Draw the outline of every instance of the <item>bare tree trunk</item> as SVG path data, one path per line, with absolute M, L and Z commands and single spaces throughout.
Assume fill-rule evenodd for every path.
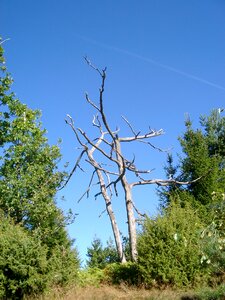
M 121 180 L 123 188 L 124 188 L 125 196 L 126 207 L 128 224 L 129 239 L 130 245 L 131 257 L 132 261 L 136 262 L 137 260 L 138 253 L 137 252 L 137 245 L 136 226 L 136 222 L 134 214 L 133 204 L 132 197 L 132 192 L 128 182 L 125 176 L 123 176 Z
M 105 184 L 102 184 L 103 177 L 101 173 L 101 171 L 97 170 L 97 173 L 101 186 L 102 195 L 105 201 L 106 205 L 106 209 L 110 219 L 111 224 L 114 237 L 116 245 L 118 255 L 121 263 L 125 263 L 126 262 L 126 258 L 123 250 L 121 238 L 120 233 L 115 217 L 112 207 L 111 199 L 110 198 L 107 192 Z
M 137 255 L 138 257 L 137 248 L 137 243 L 136 226 L 136 222 L 134 212 L 133 204 L 131 187 L 128 182 L 125 175 L 124 170 L 125 170 L 124 166 L 124 162 L 121 149 L 120 141 L 116 138 L 115 141 L 116 153 L 118 163 L 119 161 L 120 168 L 119 166 L 119 171 L 122 176 L 121 177 L 121 181 L 124 191 L 125 195 L 125 199 L 127 215 L 128 227 L 129 241 L 131 256 L 131 260 L 135 262 L 137 261 Z
M 101 193 L 105 201 L 106 207 L 107 212 L 109 216 L 114 237 L 117 251 L 119 258 L 121 263 L 126 263 L 126 258 L 123 249 L 120 233 L 116 220 L 113 210 L 112 205 L 111 198 L 107 191 L 105 181 L 102 172 L 99 168 L 99 167 L 98 163 L 94 160 L 93 153 L 95 149 L 94 146 L 91 150 L 87 150 L 87 154 L 90 161 L 93 166 L 94 166 L 99 180 Z M 96 146 L 100 144 L 101 143 L 101 139 L 100 138 L 96 144 Z

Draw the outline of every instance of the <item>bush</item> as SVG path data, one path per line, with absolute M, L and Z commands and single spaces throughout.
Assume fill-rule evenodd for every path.
M 84 287 L 89 286 L 93 286 L 98 287 L 101 283 L 105 282 L 105 277 L 104 270 L 103 270 L 99 268 L 94 268 L 94 267 L 92 268 L 88 268 L 84 270 L 79 271 L 78 274 L 78 285 Z
M 88 258 L 87 263 L 87 267 L 90 268 L 104 269 L 107 265 L 119 261 L 118 254 L 115 246 L 112 240 L 110 238 L 107 242 L 107 246 L 105 247 L 104 248 L 100 239 L 95 237 L 93 241 L 91 246 L 87 250 L 87 256 Z
M 200 292 L 196 294 L 198 295 L 194 298 L 201 300 L 224 300 L 225 298 L 225 285 L 221 285 L 214 289 L 209 289 L 211 288 L 204 289 Z
M 142 232 L 139 235 L 138 242 L 139 264 L 140 268 L 144 275 L 144 281 L 147 286 L 156 285 L 170 285 L 179 287 L 191 285 L 195 285 L 200 282 L 202 282 L 208 277 L 209 273 L 208 266 L 201 264 L 201 258 L 202 254 L 200 244 L 200 236 L 202 225 L 198 217 L 191 207 L 187 205 L 183 208 L 178 204 L 172 203 L 165 211 L 164 215 L 160 215 L 155 219 L 146 218 L 144 223 Z
M 221 193 L 217 193 L 213 192 L 213 198 L 214 202 L 211 209 L 213 213 L 213 219 L 209 225 L 202 231 L 201 235 L 202 257 L 202 264 L 208 264 L 211 271 L 214 276 L 213 280 L 215 283 L 219 283 L 224 279 L 225 271 L 225 211 L 224 194 L 222 194 L 223 199 L 217 202 L 217 198 L 221 198 Z
M 48 277 L 51 285 L 58 285 L 62 286 L 73 283 L 77 280 L 78 275 L 79 263 L 78 255 L 76 249 L 71 250 L 69 247 L 67 248 L 62 245 L 57 245 L 53 250 L 53 252 L 51 256 L 48 261 L 48 273 L 49 271 Z
M 141 272 L 139 267 L 137 263 L 129 262 L 128 262 L 124 264 L 118 263 L 109 264 L 104 270 L 105 276 L 109 283 L 115 284 L 119 284 L 124 283 L 130 285 L 134 285 L 138 286 L 141 284 L 143 280 Z
M 4 298 L 11 299 L 20 299 L 25 295 L 43 293 L 49 286 L 58 285 L 62 286 L 70 283 L 77 279 L 79 264 L 78 256 L 76 250 L 71 250 L 70 247 L 66 248 L 63 246 L 56 246 L 51 250 L 51 254 L 49 257 L 49 250 L 47 246 L 41 245 L 37 238 L 32 237 L 25 229 L 18 225 L 15 225 L 9 220 L 0 215 L 0 295 L 0 299 Z
M 30 294 L 42 292 L 48 284 L 46 275 L 47 269 L 47 249 L 40 245 L 38 241 L 28 235 L 27 232 L 18 225 L 13 225 L 8 219 L 1 218 L 0 229 L 0 298 L 15 299 L 21 299 L 26 294 Z

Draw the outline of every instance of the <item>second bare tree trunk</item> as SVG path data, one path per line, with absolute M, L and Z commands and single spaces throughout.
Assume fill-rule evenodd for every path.
M 120 141 L 117 139 L 115 139 L 115 145 L 116 149 L 117 161 L 119 162 L 120 168 L 119 166 L 119 171 L 121 175 L 121 182 L 124 190 L 125 196 L 126 210 L 127 214 L 128 228 L 129 240 L 131 256 L 131 260 L 135 262 L 137 261 L 137 255 L 138 257 L 137 248 L 137 242 L 136 227 L 136 223 L 133 206 L 132 193 L 131 188 L 126 178 L 124 171 L 125 170 L 123 158 L 121 148 Z

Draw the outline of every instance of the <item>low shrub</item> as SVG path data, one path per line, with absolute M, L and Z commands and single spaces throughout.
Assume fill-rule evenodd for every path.
M 208 288 L 203 289 L 201 292 L 197 293 L 196 299 L 199 300 L 224 300 L 225 298 L 225 285 L 221 285 L 216 288 L 212 289 Z
M 26 231 L 18 225 L 14 225 L 8 219 L 1 218 L 0 227 L 0 298 L 15 299 L 21 299 L 26 294 L 30 294 L 42 292 L 47 286 L 48 282 L 46 274 L 47 272 L 47 257 L 46 259 L 47 249 L 41 245 L 37 240 L 28 235 Z
M 213 277 L 212 283 L 220 283 L 224 281 L 225 275 L 225 200 L 225 193 L 217 193 L 213 192 L 212 201 L 213 199 L 213 204 L 211 207 L 211 214 L 213 215 L 213 219 L 209 219 L 210 221 L 207 227 L 203 230 L 201 234 L 202 258 L 202 262 L 206 264 L 208 263 L 212 273 Z
M 83 287 L 92 286 L 99 287 L 100 284 L 106 281 L 105 278 L 104 270 L 99 268 L 86 268 L 88 269 L 80 270 L 78 273 L 78 280 L 77 282 L 79 286 Z
M 200 243 L 201 243 L 202 254 L 201 261 L 203 265 L 207 265 L 207 268 L 211 269 L 210 270 L 212 275 L 210 280 L 210 284 L 214 286 L 224 282 L 225 276 L 225 237 L 223 233 L 223 235 L 216 229 L 216 225 L 214 221 L 202 231 Z
M 75 250 L 71 250 L 69 246 L 67 248 L 61 245 L 55 246 L 49 253 L 49 249 L 46 245 L 42 245 L 38 239 L 30 235 L 28 231 L 19 225 L 15 225 L 12 221 L 6 218 L 0 213 L 0 299 L 22 299 L 24 296 L 38 294 L 53 286 L 63 286 L 73 282 L 77 279 L 77 275 L 79 266 L 78 255 Z
M 78 255 L 76 249 L 71 249 L 62 245 L 57 245 L 52 249 L 52 253 L 49 259 L 48 260 L 48 276 L 50 285 L 58 285 L 62 286 L 66 285 L 71 284 L 77 281 L 78 277 L 79 262 Z
M 140 270 L 138 263 L 128 262 L 124 264 L 118 263 L 109 264 L 104 270 L 106 280 L 111 284 L 119 284 L 124 283 L 128 285 L 132 285 L 139 286 L 143 281 L 142 274 Z
M 194 285 L 206 281 L 210 274 L 210 272 L 207 264 L 203 265 L 201 262 L 202 253 L 200 243 L 200 235 L 203 227 L 197 215 L 191 207 L 187 205 L 183 208 L 178 204 L 172 203 L 166 210 L 164 214 L 159 216 L 154 219 L 146 218 L 142 231 L 139 235 L 138 240 L 139 266 L 144 276 L 144 281 L 147 286 L 158 285 L 158 286 L 169 285 L 178 287 Z

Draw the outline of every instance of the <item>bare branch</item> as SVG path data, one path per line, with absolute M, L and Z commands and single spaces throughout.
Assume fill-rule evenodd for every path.
M 106 157 L 110 160 L 115 162 L 116 164 L 117 162 L 117 161 L 111 157 L 103 150 L 95 144 L 88 138 L 86 134 L 82 129 L 78 128 L 77 130 L 79 131 L 91 146 L 92 146 L 100 152 Z
M 85 97 L 88 103 L 92 106 L 98 111 L 100 112 L 100 110 L 98 106 L 92 101 L 90 99 L 87 93 L 85 93 Z
M 93 121 L 92 122 L 93 126 L 94 126 L 100 129 L 100 131 L 102 131 L 101 128 L 102 130 L 101 125 L 101 123 L 99 119 L 98 115 L 94 115 L 93 117 Z
M 137 261 L 137 246 L 136 229 L 135 210 L 139 216 L 144 217 L 145 215 L 140 213 L 134 204 L 132 194 L 132 187 L 137 185 L 154 184 L 161 185 L 159 186 L 174 184 L 189 184 L 196 181 L 183 182 L 172 179 L 165 180 L 159 179 L 144 180 L 140 175 L 143 174 L 148 174 L 153 170 L 140 170 L 134 165 L 135 157 L 131 160 L 127 160 L 123 154 L 121 148 L 121 142 L 131 142 L 135 141 L 144 143 L 153 148 L 162 152 L 163 150 L 155 146 L 146 140 L 148 139 L 162 135 L 164 133 L 162 129 L 158 130 L 149 129 L 146 134 L 141 134 L 141 132 L 137 132 L 128 120 L 122 116 L 123 119 L 131 131 L 131 136 L 123 137 L 119 137 L 117 133 L 120 130 L 113 131 L 109 125 L 104 109 L 103 97 L 105 88 L 106 72 L 106 68 L 101 70 L 91 63 L 91 61 L 85 56 L 85 62 L 101 76 L 101 84 L 99 90 L 99 103 L 95 105 L 86 92 L 86 100 L 97 112 L 93 119 L 92 124 L 93 126 L 98 128 L 98 133 L 99 137 L 95 138 L 94 140 L 80 128 L 75 128 L 73 120 L 71 116 L 67 115 L 68 119 L 66 122 L 70 125 L 76 136 L 78 143 L 83 147 L 83 151 L 87 156 L 86 162 L 92 165 L 94 169 L 87 189 L 78 202 L 86 195 L 88 196 L 93 183 L 94 174 L 96 173 L 99 181 L 98 183 L 100 191 L 95 195 L 95 199 L 100 195 L 104 198 L 106 206 L 106 211 L 108 212 L 116 241 L 120 254 L 121 261 L 124 261 L 124 257 L 118 232 L 117 226 L 112 208 L 111 200 L 113 195 L 112 189 L 114 188 L 114 194 L 118 197 L 117 184 L 120 183 L 124 191 L 130 240 L 131 256 L 133 261 Z M 138 178 L 136 182 L 129 184 L 125 173 L 129 171 L 134 172 Z M 99 163 L 93 156 L 96 152 L 106 160 L 106 164 Z M 116 173 L 112 167 L 107 165 L 107 160 L 111 161 L 113 166 L 118 168 Z M 79 167 L 79 160 L 76 167 Z M 101 216 L 105 211 L 105 210 L 99 215 Z
M 146 215 L 145 213 L 143 214 L 138 210 L 133 201 L 132 200 L 132 204 L 135 210 L 139 216 L 143 218 L 147 216 Z
M 86 55 L 84 58 L 88 65 L 99 73 L 102 78 L 103 74 L 106 70 L 106 68 L 102 70 L 102 72 L 95 66 L 94 66 L 88 58 Z
M 104 209 L 100 214 L 98 217 L 101 218 L 103 214 L 108 210 Z
M 0 40 L 0 45 L 1 45 L 7 41 L 11 40 L 9 39 L 11 38 L 7 38 L 5 39 L 1 41 Z
M 82 142 L 79 136 L 75 127 L 74 126 L 74 122 L 72 118 L 68 113 L 67 116 L 68 117 L 70 121 L 69 122 L 66 118 L 65 120 L 66 124 L 68 124 L 72 129 L 75 134 L 75 135 L 77 139 L 77 140 L 83 148 L 87 149 L 87 146 L 84 144 Z
M 131 130 L 135 137 L 137 137 L 140 133 L 141 132 L 136 133 L 133 128 L 129 121 L 123 116 L 121 116 L 123 119 L 127 124 Z
M 91 177 L 89 184 L 87 189 L 83 194 L 78 200 L 77 203 L 78 203 L 83 199 L 86 194 L 88 199 L 89 195 L 89 192 L 91 188 L 92 183 L 94 176 L 94 175 L 96 171 L 97 170 L 94 170 Z
M 174 179 L 165 180 L 161 179 L 159 179 L 145 180 L 132 183 L 129 185 L 132 187 L 139 185 L 143 185 L 156 184 L 159 186 L 166 186 L 174 184 L 175 185 L 186 185 L 194 183 L 201 179 L 204 175 L 199 177 L 194 180 L 190 181 L 178 181 Z
M 164 149 L 157 147 L 154 145 L 152 143 L 141 140 L 138 141 L 140 142 L 148 145 L 154 149 L 159 151 L 162 152 L 167 152 L 171 151 L 171 148 L 167 149 Z
M 150 132 L 143 135 L 138 135 L 138 136 L 118 138 L 119 142 L 130 142 L 140 140 L 156 137 L 162 135 L 164 133 L 163 130 L 164 129 L 161 129 L 157 131 L 151 130 Z
M 117 185 L 117 184 L 120 180 L 121 181 L 122 178 L 125 174 L 126 168 L 123 168 L 122 172 L 121 173 L 116 180 L 109 183 L 106 187 L 107 190 L 112 184 L 114 187 L 115 193 L 118 198 Z
M 150 170 L 141 170 L 137 169 L 137 168 L 134 163 L 135 159 L 135 156 L 132 161 L 125 160 L 125 166 L 129 171 L 134 172 L 137 177 L 139 177 L 138 173 L 139 175 L 139 173 L 148 174 L 152 172 L 153 170 L 154 169 Z
M 96 166 L 97 162 L 95 162 L 85 159 L 85 161 L 92 165 L 94 167 L 101 171 L 102 171 L 107 174 L 116 175 L 114 176 L 119 176 L 119 174 L 115 172 L 112 172 L 103 168 L 98 165 L 99 166 Z
M 101 85 L 99 98 L 100 102 L 100 111 L 103 123 L 105 126 L 105 127 L 112 138 L 114 141 L 115 137 L 115 136 L 113 132 L 110 128 L 107 121 L 104 111 L 103 104 L 103 99 L 104 87 L 106 75 L 105 71 L 103 70 L 102 80 L 102 84 Z
M 115 194 L 118 198 L 117 183 L 120 182 L 122 177 L 124 176 L 126 168 L 124 168 L 122 173 L 120 174 L 119 175 L 117 179 L 108 183 L 109 184 L 105 186 L 106 189 L 110 188 L 113 185 L 115 192 Z M 98 192 L 100 193 L 95 194 L 95 198 L 96 198 L 101 195 L 102 195 L 102 191 Z M 108 170 L 107 172 L 109 173 Z
M 81 171 L 85 172 L 84 171 L 80 166 L 79 164 L 83 156 L 86 151 L 84 149 L 80 154 L 73 168 L 68 177 L 66 181 L 63 185 L 59 190 L 62 190 L 67 184 L 75 171 L 76 171 L 76 170 L 78 166 L 81 170 Z
M 103 101 L 103 96 L 105 84 L 106 74 L 106 67 L 101 71 L 91 63 L 91 62 L 87 57 L 83 57 L 85 58 L 85 60 L 89 66 L 98 72 L 102 79 L 101 86 L 99 90 L 99 107 L 97 107 L 88 97 L 86 93 L 86 98 L 89 103 L 96 109 L 100 112 L 103 123 L 106 129 L 112 138 L 115 139 L 115 137 L 112 130 L 111 130 L 109 126 L 104 112 Z
M 145 181 L 146 180 L 142 177 L 140 175 L 141 172 L 140 171 L 137 175 L 137 176 L 141 181 Z M 154 171 L 156 169 L 153 169 L 149 170 L 147 174 L 148 174 Z
M 111 182 L 110 177 L 108 173 L 105 173 L 105 174 L 107 178 L 108 184 L 112 183 Z M 110 185 L 109 189 L 110 193 L 110 200 L 112 198 L 113 194 L 111 187 Z

